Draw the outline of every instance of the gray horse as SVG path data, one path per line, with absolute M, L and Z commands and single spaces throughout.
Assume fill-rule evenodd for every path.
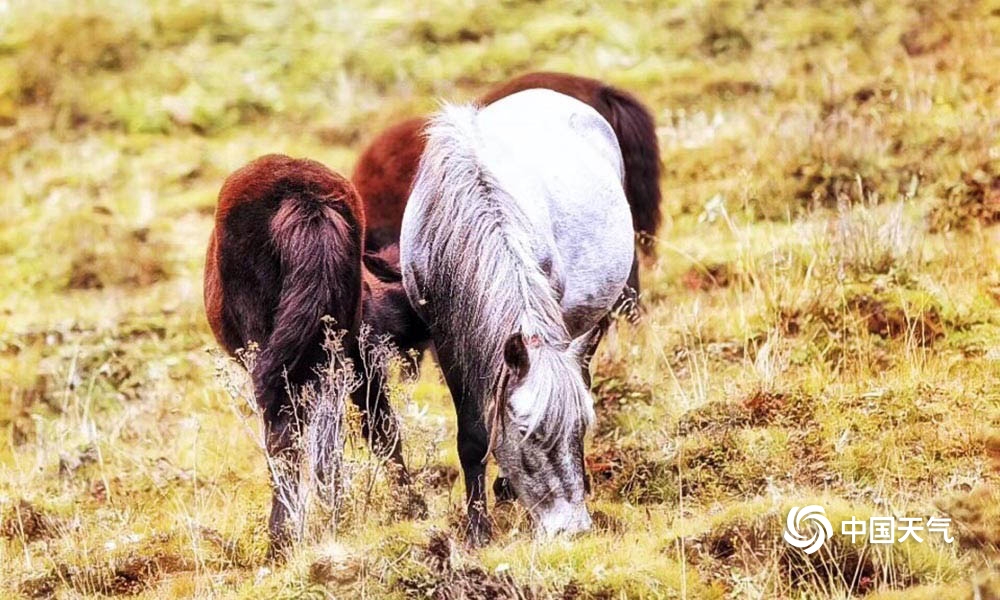
M 487 543 L 491 533 L 485 507 L 485 460 L 492 450 L 502 472 L 547 535 L 589 530 L 591 522 L 585 503 L 584 436 L 594 417 L 589 385 L 589 359 L 604 330 L 609 311 L 623 291 L 632 264 L 634 232 L 623 188 L 623 161 L 614 130 L 593 108 L 571 97 L 547 90 L 532 89 L 509 96 L 487 107 L 446 105 L 427 127 L 427 146 L 402 221 L 400 252 L 404 287 L 414 308 L 429 327 L 458 415 L 458 450 L 465 477 L 471 543 Z

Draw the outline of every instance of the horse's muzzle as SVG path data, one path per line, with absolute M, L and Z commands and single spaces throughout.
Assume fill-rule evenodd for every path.
M 586 506 L 585 502 L 572 503 L 561 499 L 556 501 L 544 511 L 540 511 L 537 516 L 539 525 L 539 534 L 544 537 L 553 537 L 559 535 L 569 536 L 591 530 L 592 521 Z

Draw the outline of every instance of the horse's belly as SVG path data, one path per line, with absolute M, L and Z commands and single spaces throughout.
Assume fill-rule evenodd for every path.
M 568 135 L 552 135 L 513 152 L 512 144 L 499 142 L 486 153 L 490 169 L 505 185 L 511 197 L 535 228 L 536 258 L 541 265 L 553 264 L 553 286 L 559 294 L 567 328 L 574 337 L 588 330 L 604 317 L 621 295 L 631 269 L 634 256 L 634 235 L 631 215 L 616 163 L 607 160 L 606 154 Z M 616 146 L 607 151 L 619 152 Z M 515 135 L 510 130 L 504 135 Z
M 634 237 L 630 213 L 622 191 L 620 200 L 598 203 L 606 209 L 602 211 L 583 210 L 575 215 L 564 215 L 555 228 L 560 281 L 563 292 L 560 302 L 570 334 L 575 336 L 588 330 L 607 314 L 621 295 L 627 281 L 634 257 Z

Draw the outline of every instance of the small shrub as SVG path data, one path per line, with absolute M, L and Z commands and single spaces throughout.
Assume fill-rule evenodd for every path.
M 60 521 L 53 517 L 26 500 L 20 499 L 12 506 L 7 509 L 0 523 L 0 536 L 9 540 L 20 539 L 27 543 L 57 535 Z
M 947 188 L 944 197 L 932 207 L 928 215 L 928 227 L 931 232 L 940 232 L 954 230 L 967 230 L 976 225 L 988 226 L 1000 222 L 1000 169 L 991 163 L 983 165 L 971 172 L 963 173 L 960 182 Z
M 890 206 L 882 207 L 863 205 L 851 208 L 841 204 L 837 216 L 817 238 L 814 245 L 826 275 L 841 281 L 867 280 L 875 275 L 891 275 L 898 281 L 907 282 L 920 259 L 921 237 L 914 223 L 906 217 L 903 203 L 896 203 Z

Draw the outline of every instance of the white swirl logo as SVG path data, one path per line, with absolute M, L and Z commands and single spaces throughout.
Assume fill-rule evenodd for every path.
M 810 505 L 801 508 L 797 507 L 792 507 L 787 516 L 786 525 L 783 536 L 787 543 L 802 550 L 807 554 L 815 553 L 833 533 L 830 521 L 826 518 L 824 508 L 817 505 Z M 799 530 L 804 521 L 813 523 L 811 537 L 807 537 Z

